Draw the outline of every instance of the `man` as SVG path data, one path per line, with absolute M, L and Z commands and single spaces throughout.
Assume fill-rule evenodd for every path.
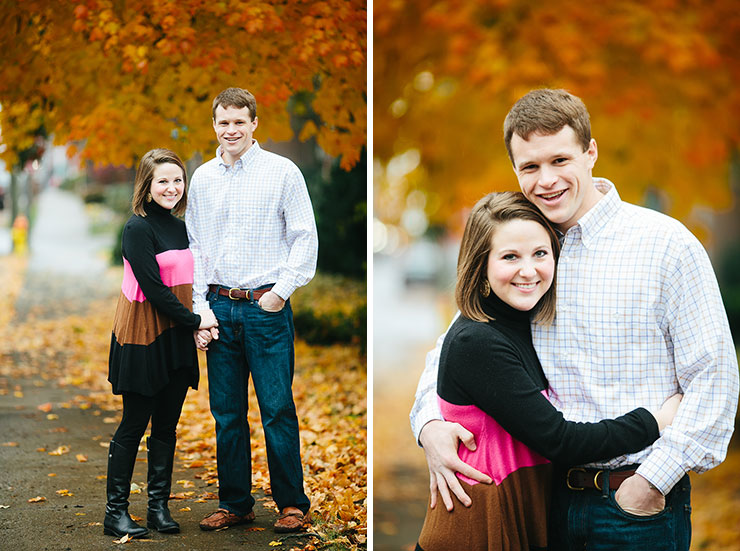
M 202 520 L 200 527 L 207 531 L 255 520 L 251 487 L 250 431 L 247 419 L 248 380 L 252 376 L 265 435 L 272 494 L 280 512 L 274 531 L 291 532 L 300 530 L 306 520 L 310 502 L 304 492 L 297 417 L 291 389 L 294 367 L 294 329 L 289 297 L 299 287 L 308 283 L 315 273 L 318 241 L 312 207 L 302 174 L 290 160 L 264 150 L 252 136 L 258 125 L 255 97 L 245 89 L 227 88 L 213 100 L 213 126 L 220 145 L 214 158 L 197 169 L 192 177 L 185 220 L 195 265 L 193 290 L 194 312 L 211 308 L 219 321 L 218 338 L 206 348 L 211 336 L 206 330 L 195 334 L 196 344 L 207 352 L 210 405 L 216 422 L 219 487 L 219 509 Z
M 689 471 L 702 472 L 722 462 L 733 430 L 738 390 L 737 360 L 718 286 L 706 253 L 697 240 L 680 223 L 660 213 L 622 202 L 612 182 L 591 175 L 598 156 L 596 142 L 591 137 L 589 115 L 580 99 L 562 90 L 534 90 L 519 100 L 508 114 L 504 126 L 505 143 L 522 191 L 564 235 L 557 276 L 557 316 L 552 326 L 532 325 L 534 343 L 550 385 L 551 399 L 569 420 L 588 422 L 615 417 L 641 405 L 657 406 L 679 389 L 685 395 L 674 421 L 654 444 L 641 452 L 582 467 L 555 471 L 550 526 L 550 549 L 688 550 L 690 540 Z M 471 502 L 455 475 L 457 471 L 480 482 L 491 483 L 490 477 L 461 462 L 457 456 L 458 441 L 475 450 L 472 435 L 460 425 L 443 422 L 436 402 L 436 373 L 444 334 L 428 357 L 411 414 L 412 427 L 428 458 L 433 507 L 438 489 L 447 508 L 453 510 L 450 489 L 465 506 Z

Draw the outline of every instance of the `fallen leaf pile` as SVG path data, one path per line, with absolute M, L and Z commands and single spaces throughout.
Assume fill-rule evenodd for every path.
M 359 346 L 311 346 L 299 340 L 296 344 L 296 362 L 293 389 L 300 424 L 301 448 L 306 490 L 312 504 L 313 523 L 309 531 L 318 538 L 314 543 L 320 547 L 331 542 L 339 549 L 365 548 L 367 533 L 367 443 L 366 360 Z M 70 408 L 88 409 L 112 423 L 119 423 L 121 414 L 120 397 L 112 395 L 107 378 L 107 364 L 112 323 L 117 296 L 112 295 L 110 299 L 92 302 L 84 315 L 65 315 L 61 304 L 57 315 L 31 310 L 22 321 L 13 320 L 13 341 L 0 351 L 0 377 L 25 378 L 80 390 L 68 404 L 47 403 L 37 405 L 40 411 L 48 414 Z M 189 391 L 179 424 L 176 461 L 193 475 L 173 481 L 172 497 L 179 500 L 178 509 L 186 509 L 188 501 L 217 500 L 217 489 L 215 424 L 209 409 L 205 354 L 200 353 L 201 375 L 199 391 Z M 249 417 L 252 439 L 253 484 L 270 496 L 270 489 L 264 439 L 255 395 L 250 384 Z M 4 296 L 0 297 L 0 329 L 5 329 L 13 317 L 12 310 L 21 285 L 25 264 L 12 257 L 0 258 L 0 275 L 4 282 Z M 12 388 L 0 384 L 0 395 L 22 395 L 23 388 Z M 46 453 L 50 455 L 69 454 L 69 446 L 62 444 Z M 210 490 L 196 489 L 195 479 L 207 485 Z M 84 463 L 88 457 L 77 453 L 76 460 Z M 265 504 L 274 511 L 275 505 L 271 500 Z M 72 495 L 66 490 L 59 490 L 58 495 Z

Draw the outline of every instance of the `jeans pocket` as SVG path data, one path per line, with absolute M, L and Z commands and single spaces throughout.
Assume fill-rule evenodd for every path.
M 665 516 L 669 510 L 667 502 L 662 510 L 657 513 L 650 515 L 639 515 L 625 511 L 619 504 L 616 499 L 616 490 L 611 490 L 610 493 L 609 500 L 618 513 L 624 517 L 635 521 L 644 522 L 648 522 L 653 520 L 657 520 Z
M 257 304 L 258 308 L 263 312 L 270 314 L 277 314 L 281 312 L 282 312 L 285 307 L 284 304 L 280 309 L 276 310 L 269 310 L 265 308 L 263 308 L 258 302 Z

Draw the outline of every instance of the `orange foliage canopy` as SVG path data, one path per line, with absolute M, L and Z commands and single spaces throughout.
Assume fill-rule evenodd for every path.
M 647 190 L 658 191 L 671 215 L 685 219 L 696 204 L 719 208 L 730 205 L 729 161 L 740 140 L 740 13 L 732 0 L 718 0 L 709 4 L 696 0 L 608 0 L 597 2 L 505 0 L 375 0 L 374 9 L 374 156 L 383 163 L 410 149 L 418 149 L 421 165 L 399 185 L 388 182 L 378 197 L 400 193 L 376 205 L 376 212 L 393 222 L 408 192 L 416 187 L 428 192 L 427 213 L 439 222 L 449 222 L 449 216 L 491 191 L 518 188 L 502 141 L 502 122 L 511 105 L 528 90 L 545 86 L 567 89 L 583 99 L 589 109 L 600 156 L 593 175 L 612 179 L 624 200 L 641 203 Z
M 315 135 L 318 143 L 329 155 L 340 156 L 343 169 L 355 166 L 366 140 L 366 9 L 364 0 L 281 1 L 277 0 L 224 1 L 180 0 L 87 0 L 76 3 L 45 0 L 0 0 L 0 52 L 0 102 L 4 161 L 13 165 L 19 152 L 29 147 L 41 125 L 59 143 L 80 142 L 82 158 L 101 164 L 131 165 L 146 151 L 154 147 L 170 147 L 188 160 L 196 151 L 211 155 L 216 143 L 210 123 L 212 97 L 228 86 L 247 87 L 258 98 L 259 139 L 287 140 L 293 136 L 288 108 L 303 116 L 310 106 L 290 99 L 298 92 L 307 92 L 317 117 L 296 130 L 303 141 Z

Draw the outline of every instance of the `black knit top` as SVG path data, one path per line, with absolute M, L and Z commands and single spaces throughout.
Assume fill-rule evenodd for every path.
M 658 425 L 653 415 L 644 408 L 638 408 L 617 418 L 593 423 L 568 422 L 541 392 L 547 388 L 547 382 L 532 343 L 530 324 L 530 312 L 517 311 L 492 293 L 484 300 L 483 309 L 495 319 L 487 323 L 477 322 L 460 316 L 448 331 L 441 352 L 438 381 L 438 394 L 443 400 L 456 405 L 474 405 L 498 422 L 509 434 L 543 456 L 557 463 L 573 465 L 611 458 L 645 448 L 659 437 Z
M 192 333 L 200 325 L 201 317 L 192 312 L 193 259 L 190 251 L 184 222 L 171 214 L 169 210 L 151 202 L 144 206 L 147 216 L 132 215 L 123 228 L 122 251 L 124 263 L 124 276 L 114 323 L 109 361 L 109 377 L 114 393 L 134 392 L 148 396 L 156 394 L 168 381 L 170 371 L 186 368 L 190 375 L 190 385 L 197 389 L 198 381 L 198 360 Z

